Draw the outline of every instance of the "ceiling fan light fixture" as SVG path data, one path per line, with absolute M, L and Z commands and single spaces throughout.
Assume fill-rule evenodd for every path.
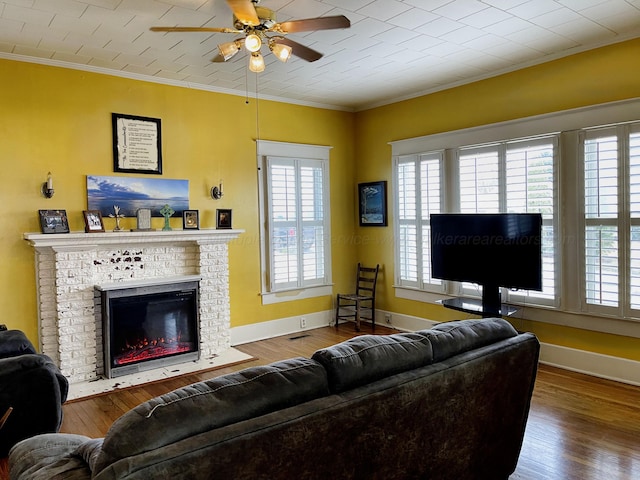
M 265 64 L 263 56 L 259 53 L 253 52 L 249 60 L 249 68 L 252 72 L 259 73 L 265 70 Z
M 283 62 L 287 62 L 291 56 L 292 52 L 292 48 L 287 45 L 277 43 L 272 40 L 269 44 L 270 49 L 276 57 L 279 60 Z
M 248 51 L 253 52 L 258 52 L 260 49 L 262 45 L 262 41 L 260 37 L 256 34 L 249 34 L 245 39 L 245 46 Z
M 218 47 L 220 54 L 224 59 L 226 61 L 230 59 L 237 54 L 240 48 L 237 41 L 227 42 L 228 43 L 219 44 Z

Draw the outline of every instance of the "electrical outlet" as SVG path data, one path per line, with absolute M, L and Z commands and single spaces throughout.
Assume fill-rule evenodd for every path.
M 306 319 L 305 317 L 301 317 L 300 320 L 300 328 L 306 328 Z
M 391 315 L 390 313 L 386 313 L 385 316 L 385 320 L 387 324 L 391 324 Z

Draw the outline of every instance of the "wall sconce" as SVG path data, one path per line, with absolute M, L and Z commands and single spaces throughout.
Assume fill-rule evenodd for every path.
M 222 198 L 224 194 L 223 191 L 223 183 L 221 179 L 220 182 L 218 186 L 213 186 L 211 189 L 211 198 L 217 200 Z
M 41 191 L 44 197 L 47 198 L 51 198 L 54 194 L 53 184 L 52 180 L 52 176 L 51 172 L 48 172 L 47 177 L 47 181 L 42 184 Z

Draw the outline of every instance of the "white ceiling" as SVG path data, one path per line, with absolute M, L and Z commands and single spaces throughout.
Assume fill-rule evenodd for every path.
M 324 57 L 312 64 L 295 57 L 284 65 L 263 47 L 267 70 L 257 75 L 259 97 L 348 110 L 358 110 L 447 88 L 601 46 L 640 36 L 640 0 L 263 0 L 260 5 L 276 11 L 278 21 L 344 14 L 351 20 L 351 28 L 288 35 L 291 39 L 324 53 Z M 218 33 L 156 33 L 148 31 L 150 26 L 189 26 L 232 27 L 232 13 L 224 0 L 0 0 L 0 58 L 33 61 L 145 79 L 221 92 L 255 95 L 256 81 L 247 68 L 247 55 L 243 52 L 224 64 L 209 61 L 217 54 L 217 44 L 235 39 L 239 35 Z

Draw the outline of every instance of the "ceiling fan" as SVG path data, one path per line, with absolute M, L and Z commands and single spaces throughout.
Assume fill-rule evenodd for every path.
M 265 43 L 279 60 L 285 62 L 293 55 L 303 59 L 309 62 L 313 62 L 321 58 L 323 54 L 285 37 L 285 34 L 318 30 L 350 28 L 350 20 L 343 15 L 294 20 L 278 23 L 274 10 L 258 6 L 261 0 L 225 0 L 233 13 L 233 28 L 199 27 L 151 27 L 150 31 L 163 32 L 205 32 L 243 34 L 244 36 L 235 40 L 217 45 L 220 53 L 211 61 L 218 62 L 224 62 L 235 56 L 243 46 L 250 52 L 249 67 L 252 72 L 262 72 L 265 67 L 264 59 L 259 51 Z

